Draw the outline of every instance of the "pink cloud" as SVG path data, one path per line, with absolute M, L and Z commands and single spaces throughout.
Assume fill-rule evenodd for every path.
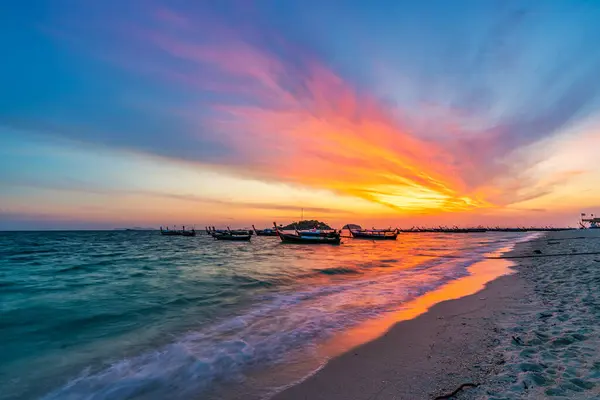
M 393 200 L 384 200 L 376 193 L 384 187 L 399 196 L 403 190 L 425 193 L 442 198 L 444 207 L 474 207 L 488 205 L 480 196 L 465 203 L 464 198 L 470 195 L 452 154 L 436 143 L 420 139 L 409 132 L 386 105 L 367 93 L 361 93 L 333 71 L 308 54 L 296 53 L 300 66 L 290 64 L 269 52 L 246 43 L 240 38 L 228 37 L 224 43 L 217 44 L 173 36 L 162 32 L 151 32 L 145 36 L 149 42 L 170 57 L 188 62 L 200 71 L 212 71 L 209 81 L 201 74 L 178 71 L 169 72 L 169 79 L 205 90 L 242 95 L 255 101 L 242 105 L 224 102 L 211 105 L 214 114 L 210 118 L 202 117 L 200 123 L 210 129 L 216 139 L 243 155 L 247 161 L 243 173 L 266 179 L 285 181 L 329 189 L 394 206 Z M 423 195 L 422 208 L 437 207 L 441 202 L 432 203 L 427 195 Z M 193 117 L 193 108 L 185 113 Z M 298 50 L 288 45 L 289 50 Z

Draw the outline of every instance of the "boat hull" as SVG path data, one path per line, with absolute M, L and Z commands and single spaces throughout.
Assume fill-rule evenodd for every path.
M 161 231 L 161 235 L 168 236 L 182 236 L 181 232 L 173 231 Z
M 162 232 L 161 230 L 161 235 L 166 236 L 184 236 L 191 237 L 196 236 L 196 231 L 169 231 L 163 230 Z
M 276 230 L 270 229 L 265 229 L 259 230 L 253 225 L 252 225 L 254 233 L 257 235 L 255 236 L 268 236 L 272 237 L 274 236 L 278 236 L 278 234 Z
M 339 245 L 341 242 L 341 238 L 338 236 L 330 236 L 332 237 L 324 236 L 302 236 L 287 234 L 280 233 L 279 236 L 282 242 L 282 243 L 301 244 L 322 244 Z
M 271 237 L 278 236 L 276 232 L 265 232 L 257 231 L 255 232 L 256 236 L 260 236 Z
M 213 236 L 216 240 L 225 241 L 250 241 L 251 237 L 250 235 L 215 235 Z
M 358 239 L 379 240 L 389 240 L 393 241 L 397 240 L 398 233 L 394 233 L 393 235 L 369 234 L 371 233 L 352 232 L 351 230 L 351 233 L 352 237 Z

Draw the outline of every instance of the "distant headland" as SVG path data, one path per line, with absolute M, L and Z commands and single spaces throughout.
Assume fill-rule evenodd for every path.
M 307 230 L 317 228 L 315 229 L 327 230 L 331 230 L 331 227 L 325 223 L 317 220 L 303 220 L 298 222 L 292 222 L 291 224 L 287 225 L 282 228 L 284 230 L 292 230 L 296 229 L 301 230 Z

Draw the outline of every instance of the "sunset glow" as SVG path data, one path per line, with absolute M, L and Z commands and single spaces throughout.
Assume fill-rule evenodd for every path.
M 6 96 L 0 103 L 0 176 L 2 229 L 31 228 L 40 220 L 44 227 L 83 227 L 152 226 L 167 222 L 203 224 L 267 224 L 271 221 L 297 219 L 302 208 L 312 217 L 339 223 L 356 222 L 395 225 L 457 224 L 574 224 L 580 211 L 600 206 L 600 190 L 595 186 L 600 169 L 594 144 L 599 141 L 599 53 L 592 38 L 599 29 L 584 6 L 572 10 L 570 4 L 539 4 L 534 12 L 517 7 L 482 5 L 465 13 L 443 2 L 435 15 L 428 7 L 413 5 L 415 20 L 436 21 L 420 25 L 402 18 L 401 6 L 386 1 L 375 7 L 349 5 L 344 18 L 336 18 L 327 5 L 284 2 L 277 6 L 233 1 L 231 7 L 201 4 L 181 8 L 157 2 L 86 6 L 60 2 L 42 5 L 36 14 L 15 5 L 13 23 L 4 27 L 18 42 L 10 47 L 7 69 L 0 77 Z M 588 35 L 554 35 L 552 25 L 588 26 Z M 447 21 L 437 21 L 437 15 L 449 14 Z

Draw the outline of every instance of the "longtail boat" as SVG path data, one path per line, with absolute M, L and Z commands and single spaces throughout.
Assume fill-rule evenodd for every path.
M 227 233 L 228 232 L 234 235 L 252 235 L 255 233 L 251 230 L 243 229 L 237 229 L 231 230 L 228 225 L 227 229 Z
M 213 225 L 212 227 L 208 227 L 206 228 L 207 234 L 213 236 L 216 234 L 224 234 L 245 235 L 252 235 L 253 233 L 252 231 L 243 229 L 231 230 L 228 226 L 227 229 L 216 229 Z
M 213 236 L 216 240 L 227 241 L 250 241 L 252 235 L 248 234 L 243 235 L 235 234 L 231 234 L 223 233 L 221 234 L 217 234 Z
M 217 240 L 228 241 L 250 241 L 252 235 L 248 231 L 242 230 L 243 231 L 237 230 L 231 230 L 228 226 L 227 231 L 218 232 L 213 229 L 212 237 Z
M 268 228 L 259 230 L 256 229 L 254 225 L 252 225 L 252 227 L 256 236 L 278 236 L 276 231 L 272 229 Z
M 164 230 L 162 226 L 161 225 L 160 230 L 161 235 L 168 236 L 196 236 L 196 232 L 194 228 L 190 230 L 186 230 L 184 225 L 181 230 L 176 229 L 170 230 L 167 226 Z
M 182 235 L 180 231 L 176 230 L 161 229 L 163 228 L 161 227 L 160 231 L 161 235 L 168 236 L 180 236 Z
M 353 238 L 361 239 L 378 240 L 396 240 L 398 235 L 398 229 L 373 229 L 369 230 L 358 227 L 358 229 L 354 228 L 349 229 L 349 230 Z
M 333 230 L 324 230 L 318 229 L 314 228 L 316 229 L 302 230 L 296 230 L 297 233 L 303 236 L 323 236 L 333 232 Z
M 213 226 L 211 227 L 207 227 L 207 233 L 212 236 L 214 237 L 217 234 L 229 233 L 228 232 L 227 230 L 218 230 Z
M 275 222 L 274 227 L 277 234 L 283 243 L 306 244 L 326 244 L 339 245 L 341 242 L 341 238 L 340 233 L 334 230 L 330 232 L 318 232 L 320 233 L 312 232 L 306 235 L 306 231 L 297 231 L 293 234 L 285 233 L 279 230 Z

